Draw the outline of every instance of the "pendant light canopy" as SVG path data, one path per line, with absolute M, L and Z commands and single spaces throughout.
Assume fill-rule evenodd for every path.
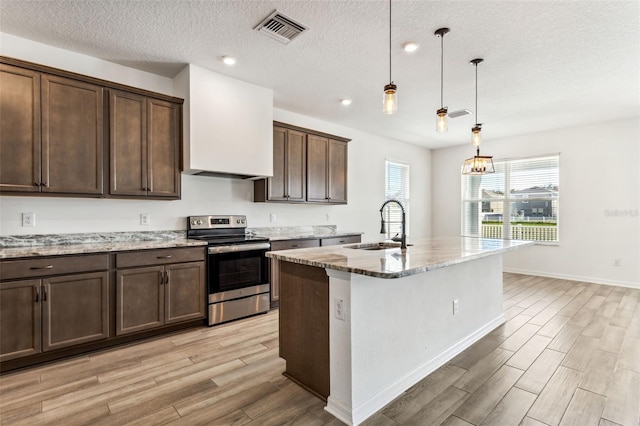
M 390 83 L 384 86 L 383 107 L 383 112 L 386 114 L 395 114 L 397 110 L 397 86 L 393 83 L 391 75 L 392 63 L 391 50 L 391 14 L 392 10 L 391 5 L 391 0 L 389 0 L 389 79 Z
M 444 106 L 443 101 L 443 78 L 444 50 L 443 45 L 444 35 L 450 32 L 449 28 L 441 28 L 436 30 L 434 34 L 441 39 L 441 71 L 440 75 L 441 79 L 441 107 L 437 111 L 437 115 L 436 130 L 442 133 L 448 131 L 447 119 L 447 115 L 448 109 Z
M 480 156 L 481 132 L 482 124 L 478 122 L 478 105 L 477 101 L 478 97 L 478 88 L 477 67 L 484 59 L 475 59 L 470 62 L 475 68 L 475 113 L 476 123 L 472 129 L 472 143 L 475 148 L 476 146 L 476 155 L 473 157 L 466 160 L 463 165 L 462 174 L 465 175 L 481 175 L 495 172 L 492 156 Z

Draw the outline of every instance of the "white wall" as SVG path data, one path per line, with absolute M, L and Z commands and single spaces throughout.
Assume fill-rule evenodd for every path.
M 275 120 L 353 139 L 349 144 L 349 205 L 331 206 L 253 203 L 253 183 L 239 180 L 182 175 L 182 199 L 177 201 L 159 201 L 0 196 L 0 235 L 159 230 L 186 229 L 185 216 L 201 214 L 246 214 L 250 227 L 337 224 L 339 230 L 365 232 L 364 240 L 379 240 L 379 208 L 384 199 L 384 159 L 389 158 L 411 164 L 412 198 L 410 221 L 411 237 L 430 235 L 430 150 L 293 113 L 274 109 Z M 173 80 L 83 55 L 0 33 L 0 54 L 172 95 Z M 21 212 L 36 212 L 36 228 L 21 227 Z M 139 226 L 139 213 L 151 213 L 151 226 Z M 270 213 L 276 213 L 277 222 L 269 222 Z
M 638 212 L 640 201 L 640 119 L 628 119 L 618 121 L 580 126 L 519 136 L 506 139 L 483 142 L 482 154 L 493 155 L 494 159 L 530 156 L 560 152 L 560 242 L 557 246 L 541 245 L 505 254 L 504 270 L 578 280 L 640 287 L 640 217 Z M 434 235 L 461 235 L 461 182 L 460 167 L 464 159 L 473 155 L 471 144 L 432 151 L 433 200 L 437 200 L 432 210 Z M 624 216 L 613 216 L 606 213 L 618 209 Z M 621 267 L 613 266 L 615 259 L 621 259 Z M 491 136 L 487 126 L 485 138 Z

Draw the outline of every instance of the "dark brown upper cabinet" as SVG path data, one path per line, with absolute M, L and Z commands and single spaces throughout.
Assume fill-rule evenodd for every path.
M 302 202 L 306 201 L 306 134 L 295 130 L 274 126 L 273 131 L 273 147 L 274 177 L 258 181 L 254 186 L 254 201 L 269 201 Z
M 86 197 L 116 197 L 170 199 L 180 199 L 180 154 L 182 147 L 182 99 L 172 97 L 15 59 L 0 56 L 0 193 L 15 195 L 56 195 Z M 108 181 L 108 191 L 103 183 Z
M 95 85 L 61 77 L 36 72 L 0 63 L 0 190 L 11 192 L 38 192 L 58 194 L 103 195 L 103 132 L 103 88 Z
M 175 104 L 127 92 L 112 90 L 110 97 L 110 194 L 116 196 L 156 197 L 179 198 L 180 194 L 179 152 L 180 146 L 180 137 L 179 108 Z
M 254 202 L 283 202 L 347 204 L 347 161 L 348 157 L 347 144 L 349 140 L 335 136 L 274 121 L 273 137 L 274 155 L 274 177 L 254 181 Z

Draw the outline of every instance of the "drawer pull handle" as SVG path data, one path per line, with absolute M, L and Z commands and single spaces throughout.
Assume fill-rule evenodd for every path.
M 343 243 L 346 241 L 344 240 L 339 240 L 339 243 Z
M 39 286 L 35 288 L 36 292 L 35 302 L 39 302 L 40 298 L 40 288 Z
M 45 301 L 46 303 L 48 294 L 48 289 L 47 285 L 45 285 L 43 291 L 43 301 Z
M 172 255 L 168 255 L 164 256 L 157 256 L 157 259 L 168 259 L 172 258 Z
M 53 269 L 54 266 L 52 265 L 46 265 L 48 266 L 40 267 L 32 267 L 29 269 L 34 270 L 44 270 Z
M 164 281 L 165 285 L 169 283 L 169 278 L 168 273 L 166 270 L 164 273 Z
M 299 244 L 295 244 L 291 246 L 294 248 L 300 247 L 300 245 Z

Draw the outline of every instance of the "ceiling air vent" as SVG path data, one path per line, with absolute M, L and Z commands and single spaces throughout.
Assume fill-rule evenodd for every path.
M 287 44 L 303 32 L 307 30 L 307 28 L 288 17 L 276 11 L 275 11 L 259 24 L 259 25 L 254 28 L 262 33 L 267 35 L 284 44 Z

